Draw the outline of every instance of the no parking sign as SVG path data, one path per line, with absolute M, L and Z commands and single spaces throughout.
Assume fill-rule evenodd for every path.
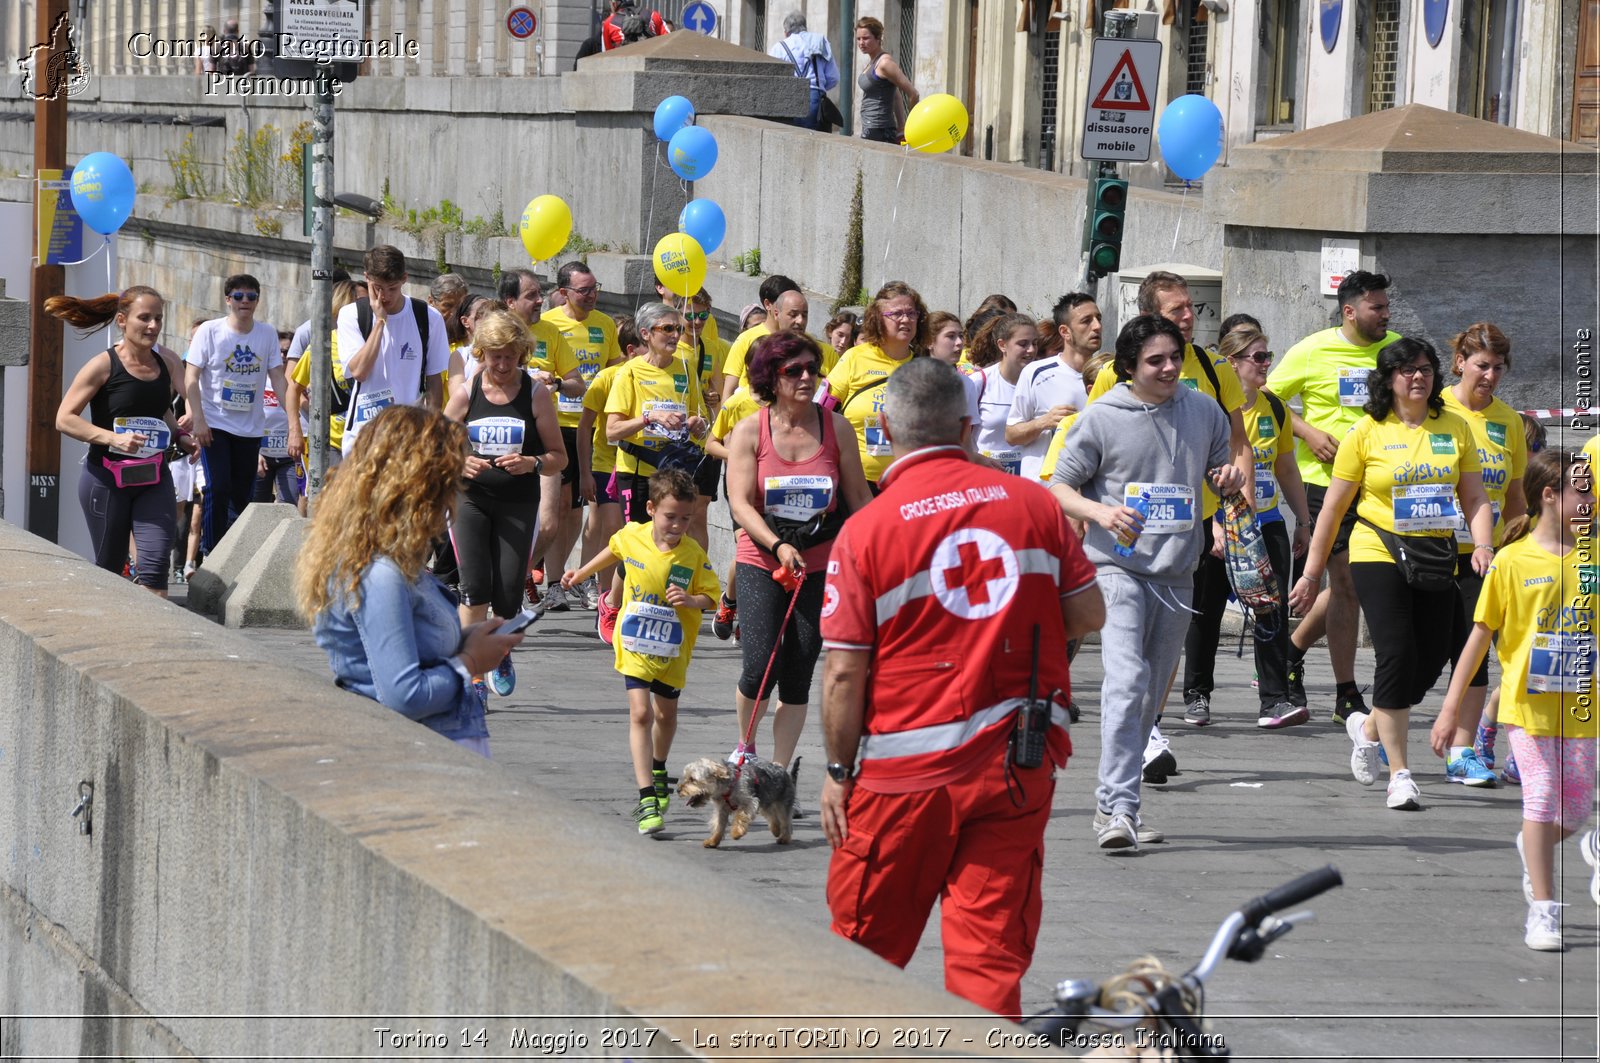
M 506 16 L 506 28 L 510 35 L 516 40 L 526 40 L 534 35 L 537 27 L 537 19 L 533 11 L 525 6 L 519 6 L 511 9 Z

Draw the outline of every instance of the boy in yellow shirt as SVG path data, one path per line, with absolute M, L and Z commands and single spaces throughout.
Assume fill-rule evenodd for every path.
M 686 534 L 698 494 L 692 477 L 680 468 L 656 471 L 649 479 L 648 522 L 625 525 L 596 557 L 562 577 L 562 585 L 570 589 L 600 570 L 617 564 L 623 580 L 623 606 L 614 637 L 616 669 L 623 676 L 629 704 L 629 742 L 640 798 L 634 813 L 640 835 L 660 833 L 670 794 L 666 763 L 676 728 L 678 703 L 704 612 L 712 607 L 722 588 L 703 548 Z

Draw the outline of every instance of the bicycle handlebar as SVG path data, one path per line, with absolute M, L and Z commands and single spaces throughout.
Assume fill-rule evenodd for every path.
M 1342 874 L 1334 867 L 1329 865 L 1321 869 L 1310 872 L 1247 903 L 1240 910 L 1247 924 L 1253 926 L 1258 924 L 1266 916 L 1300 904 L 1330 889 L 1343 884 Z

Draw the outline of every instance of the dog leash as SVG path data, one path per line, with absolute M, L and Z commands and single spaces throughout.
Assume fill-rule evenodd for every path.
M 773 648 L 759 685 L 756 706 L 760 703 L 760 694 L 767 689 L 767 683 L 781 647 L 782 638 L 796 606 L 805 578 L 805 573 L 802 571 L 795 576 L 795 583 L 785 615 L 776 635 Z M 745 730 L 740 743 L 742 748 L 748 749 L 758 722 L 758 715 L 753 705 L 750 721 Z M 733 808 L 732 795 L 733 789 L 737 787 L 742 771 L 744 759 L 742 756 L 734 768 L 733 783 L 723 800 Z M 782 568 L 773 572 L 773 579 L 777 580 Z

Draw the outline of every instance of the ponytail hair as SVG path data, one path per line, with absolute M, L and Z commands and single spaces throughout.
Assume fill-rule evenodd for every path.
M 1025 326 L 1037 328 L 1037 324 L 1031 316 L 1022 313 L 1008 312 L 992 317 L 980 327 L 968 352 L 968 359 L 973 366 L 983 368 L 996 364 L 1002 359 L 1001 343 L 1007 341 L 1019 329 Z
M 87 299 L 64 295 L 48 297 L 43 306 L 47 314 L 62 320 L 85 333 L 92 332 L 112 322 L 119 313 L 129 313 L 136 298 L 150 296 L 164 303 L 163 297 L 153 288 L 137 284 L 119 293 L 110 293 Z
M 1523 538 L 1531 531 L 1534 521 L 1542 515 L 1543 493 L 1546 489 L 1561 490 L 1572 468 L 1577 464 L 1587 464 L 1587 459 L 1564 449 L 1545 448 L 1529 456 L 1523 479 L 1523 489 L 1527 505 L 1526 512 L 1508 522 L 1503 529 L 1502 547 Z

